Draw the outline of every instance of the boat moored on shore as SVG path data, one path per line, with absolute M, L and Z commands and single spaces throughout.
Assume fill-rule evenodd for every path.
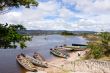
M 68 58 L 70 56 L 68 54 L 64 53 L 63 54 L 60 50 L 56 49 L 50 49 L 50 51 L 53 55 L 64 58 Z
M 44 62 L 34 58 L 28 55 L 26 55 L 27 60 L 28 59 L 34 64 L 38 66 L 48 68 L 48 64 Z
M 37 72 L 37 67 L 30 62 L 25 56 L 24 54 L 20 54 L 16 56 L 16 59 L 19 64 L 26 69 L 26 70 L 31 71 Z
M 34 58 L 38 60 L 43 62 L 46 61 L 44 57 L 39 53 L 38 52 L 34 52 L 33 58 Z

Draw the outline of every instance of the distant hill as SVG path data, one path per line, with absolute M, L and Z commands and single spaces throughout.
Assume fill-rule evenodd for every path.
M 21 34 L 25 34 L 34 35 L 45 35 L 56 34 L 60 34 L 65 31 L 67 30 L 24 30 L 22 31 L 17 31 Z M 97 32 L 91 31 L 68 31 L 66 32 L 77 34 L 89 33 L 93 34 Z
M 98 33 L 94 31 L 71 31 L 72 33 L 77 34 L 88 33 L 92 33 L 90 34 Z

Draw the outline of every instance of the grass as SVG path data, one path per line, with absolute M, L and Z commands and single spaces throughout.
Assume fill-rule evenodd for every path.
M 98 60 L 105 61 L 110 61 L 110 57 L 107 57 L 105 56 L 101 58 Z

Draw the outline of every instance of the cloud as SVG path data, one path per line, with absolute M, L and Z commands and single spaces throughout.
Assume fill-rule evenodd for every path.
M 110 3 L 109 5 L 110 1 L 110 0 L 82 0 L 84 1 L 78 0 L 63 0 L 64 2 L 69 3 L 75 5 L 76 9 L 77 9 L 83 12 L 88 13 L 94 13 L 92 12 L 96 13 L 99 12 L 97 13 L 105 12 L 110 12 L 109 9 L 110 11 Z M 102 12 L 100 12 L 100 11 L 101 11 Z
M 76 30 L 99 31 L 103 29 L 103 30 L 110 31 L 109 24 L 110 26 L 110 4 L 110 0 L 77 0 L 44 0 L 39 0 L 39 6 L 37 8 L 33 7 L 31 9 L 27 9 L 23 7 L 22 7 L 19 9 L 14 9 L 11 11 L 5 14 L 0 15 L 0 22 L 3 23 L 7 23 L 5 22 L 17 24 L 22 24 L 28 29 L 33 29 L 38 30 L 36 29 L 47 30 Z
M 0 15 L 0 18 L 1 22 L 17 23 L 21 23 L 28 22 L 26 23 L 31 22 L 32 22 L 40 20 L 43 20 L 44 17 L 48 15 L 50 15 L 50 12 L 52 16 L 53 15 L 56 13 L 57 7 L 55 6 L 57 6 L 55 2 L 56 1 L 48 1 L 50 2 L 42 3 L 42 2 L 38 4 L 40 5 L 36 8 L 33 8 L 29 9 L 22 7 L 19 9 L 18 10 L 20 11 L 12 11 L 3 15 Z M 50 5 L 52 6 L 49 6 Z

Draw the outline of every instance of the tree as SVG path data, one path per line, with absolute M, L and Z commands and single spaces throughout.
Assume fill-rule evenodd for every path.
M 0 38 L 0 48 L 16 48 L 17 47 L 16 43 L 20 44 L 21 49 L 22 48 L 25 48 L 26 47 L 25 43 L 26 41 L 30 41 L 31 39 L 31 37 L 25 34 L 20 34 L 19 31 L 25 30 L 24 26 L 23 26 L 19 24 L 17 25 L 9 24 L 3 25 L 5 24 L 0 24 L 0 35 L 1 33 Z M 8 27 L 8 25 L 9 25 L 9 26 Z
M 3 14 L 9 12 L 11 10 L 12 10 L 13 7 L 19 8 L 21 6 L 25 6 L 23 7 L 30 8 L 32 6 L 38 7 L 36 6 L 38 6 L 38 2 L 35 0 L 0 0 L 0 14 Z
M 13 24 L 8 27 L 14 30 L 19 30 L 17 31 L 21 30 L 25 30 L 27 29 L 23 26 L 19 24 L 15 25 Z M 7 23 L 6 22 L 6 24 L 7 24 Z
M 13 24 L 9 25 L 7 23 L 4 25 L 5 24 L 0 24 L 0 48 L 13 48 L 11 47 L 16 48 L 17 47 L 16 43 L 19 43 L 21 48 L 22 48 L 26 47 L 25 42 L 29 40 L 30 42 L 31 38 L 32 37 L 23 34 L 19 34 L 19 31 L 25 30 L 25 28 L 21 25 L 20 24 L 16 25 L 11 25 Z M 23 7 L 30 8 L 32 6 L 38 6 L 38 2 L 35 0 L 0 0 L 0 15 L 1 13 L 5 13 L 5 11 L 7 11 L 13 8 L 14 7 L 19 8 L 21 6 L 25 6 Z
M 2 10 L 6 8 L 13 7 L 17 7 L 17 8 L 21 6 L 25 6 L 26 8 L 30 8 L 30 6 L 38 6 L 38 2 L 35 0 L 0 0 L 0 10 Z
M 4 24 L 0 24 L 0 48 L 13 48 L 11 47 L 16 48 L 17 47 L 16 43 L 19 43 L 21 47 L 22 48 L 26 47 L 25 42 L 29 40 L 30 42 L 31 38 L 31 37 L 27 35 L 22 34 L 18 34 L 20 33 L 18 32 L 26 29 L 21 25 L 20 24 L 16 25 L 12 25 L 14 24 L 8 25 L 7 22 L 4 26 Z M 25 6 L 23 7 L 30 8 L 32 6 L 38 6 L 38 2 L 35 0 L 0 0 L 0 15 L 1 13 L 5 13 L 5 11 L 7 11 L 13 8 L 14 7 L 19 8 L 21 6 Z

